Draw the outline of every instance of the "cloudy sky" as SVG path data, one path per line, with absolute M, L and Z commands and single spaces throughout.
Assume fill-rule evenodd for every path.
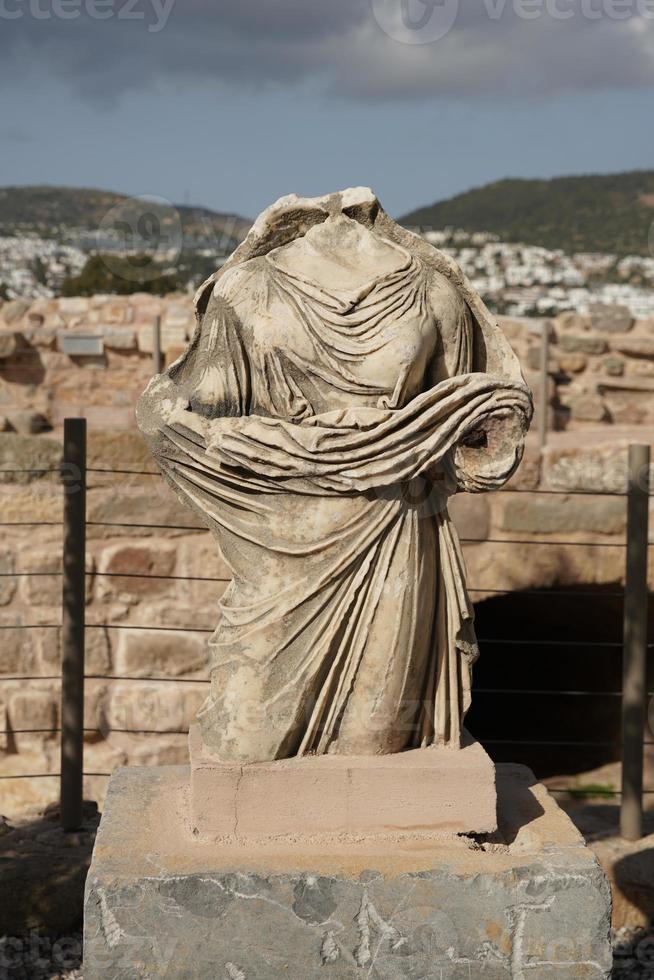
M 42 183 L 93 186 L 207 205 L 252 216 L 284 192 L 316 194 L 355 184 L 372 185 L 393 215 L 503 176 L 537 176 L 654 167 L 654 0 L 0 0 L 0 185 Z

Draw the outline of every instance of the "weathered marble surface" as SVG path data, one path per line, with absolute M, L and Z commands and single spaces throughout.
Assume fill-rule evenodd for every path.
M 198 328 L 186 353 L 164 374 L 154 378 L 139 402 L 137 421 L 168 480 L 214 532 L 234 579 L 222 600 L 220 624 L 210 642 L 212 690 L 199 716 L 206 744 L 225 762 L 245 764 L 313 753 L 374 755 L 434 744 L 459 745 L 463 717 L 469 705 L 471 666 L 478 654 L 461 553 L 445 504 L 455 490 L 481 491 L 496 488 L 510 477 L 520 460 L 533 405 L 514 353 L 474 290 L 452 260 L 391 221 L 370 190 L 358 188 L 316 199 L 283 198 L 262 214 L 228 263 L 204 284 L 196 298 Z
M 386 836 L 357 841 L 343 838 L 225 846 L 205 845 L 193 840 L 188 823 L 188 768 L 121 769 L 112 779 L 87 883 L 85 914 L 84 977 L 88 980 L 132 980 L 136 977 L 164 980 L 309 980 L 313 978 L 450 980 L 606 980 L 611 972 L 611 952 L 608 940 L 610 899 L 606 878 L 569 819 L 524 767 L 499 765 L 498 770 L 500 834 L 491 839 Z

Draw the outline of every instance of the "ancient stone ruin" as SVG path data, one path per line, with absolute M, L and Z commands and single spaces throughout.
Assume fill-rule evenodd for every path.
M 533 404 L 511 347 L 455 263 L 391 221 L 370 190 L 358 188 L 316 199 L 283 198 L 260 216 L 244 243 L 196 296 L 197 326 L 187 350 L 147 387 L 138 405 L 138 423 L 170 486 L 212 532 L 232 576 L 210 644 L 211 689 L 190 739 L 191 766 L 122 771 L 112 778 L 87 888 L 84 976 L 126 978 L 139 972 L 178 978 L 292 976 L 424 976 L 491 963 L 495 977 L 521 976 L 529 968 L 560 978 L 609 976 L 608 885 L 581 837 L 527 769 L 494 765 L 464 729 L 477 646 L 461 551 L 446 503 L 456 491 L 476 493 L 496 489 L 511 477 L 521 459 Z

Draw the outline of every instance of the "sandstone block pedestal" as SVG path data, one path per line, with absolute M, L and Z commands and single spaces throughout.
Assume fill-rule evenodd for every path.
M 422 978 L 441 980 L 607 980 L 612 963 L 608 938 L 610 898 L 605 876 L 569 819 L 523 766 L 497 766 L 498 832 L 484 837 L 417 832 L 257 839 L 234 836 L 219 843 L 199 840 L 191 831 L 189 767 L 119 769 L 112 779 L 86 885 L 84 980 L 133 980 L 138 977 L 172 980 L 319 980 Z
M 421 749 L 383 756 L 351 756 L 331 755 L 309 756 L 245 765 L 225 765 L 206 749 L 197 724 L 190 733 L 191 793 L 191 823 L 194 834 L 208 840 L 228 837 L 235 834 L 244 839 L 291 835 L 312 836 L 319 834 L 376 834 L 394 832 L 489 833 L 497 830 L 495 766 L 481 745 L 468 735 L 461 750 L 446 747 Z

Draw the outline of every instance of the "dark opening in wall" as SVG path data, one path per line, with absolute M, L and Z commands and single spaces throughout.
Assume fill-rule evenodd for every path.
M 603 587 L 584 586 L 513 594 L 489 599 L 476 604 L 476 626 L 482 654 L 474 669 L 473 702 L 465 725 L 483 743 L 494 760 L 528 764 L 539 777 L 583 772 L 620 759 L 621 711 L 622 659 L 621 646 L 602 646 L 622 643 L 622 597 L 620 584 Z M 654 635 L 654 609 L 650 603 L 650 637 Z M 536 742 L 585 743 L 541 745 Z M 650 676 L 648 690 L 653 690 Z

